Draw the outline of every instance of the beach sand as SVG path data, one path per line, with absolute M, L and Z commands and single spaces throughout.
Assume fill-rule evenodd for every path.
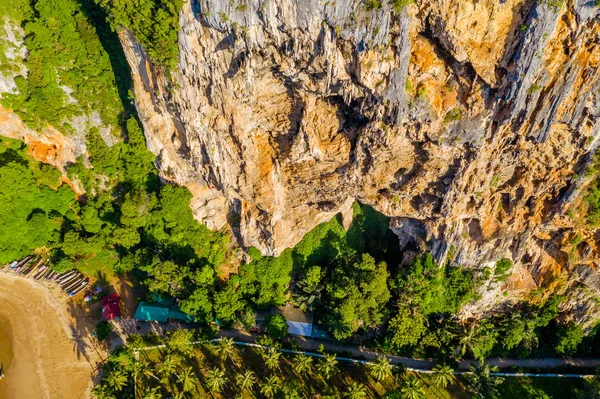
M 77 323 L 70 313 L 70 303 L 65 296 L 53 292 L 48 288 L 32 280 L 22 278 L 6 273 L 0 273 L 0 362 L 4 362 L 6 377 L 0 381 L 0 399 L 82 399 L 89 397 L 93 369 L 101 354 L 94 349 L 88 331 L 82 332 L 76 327 Z

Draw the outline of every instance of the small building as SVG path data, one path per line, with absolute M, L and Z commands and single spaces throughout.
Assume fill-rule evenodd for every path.
M 311 336 L 313 327 L 313 312 L 304 312 L 288 303 L 285 306 L 277 308 L 286 319 L 288 326 L 288 334 L 302 336 Z
M 313 312 L 305 312 L 288 303 L 285 306 L 281 306 L 277 308 L 272 308 L 267 311 L 257 311 L 256 316 L 257 324 L 262 324 L 268 314 L 282 314 L 286 319 L 288 327 L 288 334 L 292 335 L 305 336 L 310 337 L 313 329 Z
M 120 297 L 116 294 L 111 294 L 113 295 L 106 296 L 102 298 L 102 316 L 103 320 L 107 321 L 115 319 L 119 319 L 121 316 L 121 312 L 119 303 Z

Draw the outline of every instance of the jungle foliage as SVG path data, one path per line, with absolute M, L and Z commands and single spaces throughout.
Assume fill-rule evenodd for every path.
M 89 19 L 87 10 L 76 0 L 16 0 L 1 3 L 0 8 L 0 17 L 7 17 L 9 25 L 23 29 L 24 41 L 28 54 L 24 59 L 17 57 L 6 61 L 4 68 L 9 68 L 18 73 L 15 79 L 18 90 L 17 94 L 2 93 L 2 105 L 16 112 L 23 121 L 32 128 L 40 129 L 49 124 L 67 134 L 75 133 L 77 125 L 86 125 L 86 118 L 96 113 L 103 124 L 117 130 L 124 110 L 119 98 L 118 83 L 109 56 L 99 35 L 103 31 Z M 12 49 L 12 53 L 17 53 L 17 44 L 10 42 L 3 33 L 0 37 L 0 50 Z M 26 76 L 22 76 L 21 66 L 26 68 Z
M 108 12 L 111 22 L 116 29 L 124 27 L 132 31 L 135 37 L 143 45 L 151 59 L 167 69 L 175 68 L 179 54 L 177 36 L 179 29 L 179 14 L 184 4 L 184 0 L 95 0 Z

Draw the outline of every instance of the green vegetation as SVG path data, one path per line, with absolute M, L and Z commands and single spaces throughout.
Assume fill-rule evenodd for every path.
M 273 338 L 278 340 L 281 339 L 287 335 L 287 328 L 288 330 L 287 322 L 284 316 L 280 314 L 274 314 L 272 315 L 268 315 L 265 320 L 266 324 L 266 330 L 268 335 Z
M 184 4 L 183 0 L 95 0 L 106 9 L 111 19 L 112 25 L 117 29 L 124 27 L 132 31 L 137 40 L 143 45 L 151 59 L 168 70 L 173 68 L 177 65 L 179 54 L 177 34 L 179 30 L 179 14 Z
M 600 343 L 598 327 L 587 337 L 579 326 L 559 318 L 559 306 L 565 298 L 555 295 L 534 302 L 517 302 L 509 314 L 493 314 L 481 320 L 459 320 L 457 316 L 463 306 L 476 298 L 477 281 L 507 281 L 513 263 L 503 258 L 491 269 L 478 274 L 459 265 L 438 264 L 428 252 L 418 255 L 407 265 L 400 265 L 403 255 L 387 218 L 364 204 L 353 204 L 354 220 L 347 231 L 338 216 L 316 227 L 295 246 L 274 257 L 261 255 L 256 248 L 247 249 L 251 259 L 242 265 L 235 261 L 228 234 L 209 230 L 194 219 L 190 206 L 191 194 L 184 188 L 160 182 L 128 92 L 132 81 L 116 35 L 105 22 L 108 15 L 113 27 L 127 27 L 137 36 L 155 62 L 168 70 L 176 66 L 178 17 L 183 1 L 139 0 L 101 1 L 97 4 L 88 0 L 20 0 L 0 4 L 0 15 L 23 27 L 30 56 L 23 63 L 30 72 L 27 79 L 17 78 L 20 94 L 6 95 L 2 101 L 35 129 L 49 124 L 66 133 L 74 132 L 73 118 L 98 112 L 117 143 L 108 147 L 98 126 L 77 127 L 85 132 L 87 154 L 67 167 L 67 177 L 81 183 L 87 193 L 77 198 L 59 171 L 28 156 L 24 144 L 3 138 L 0 147 L 0 220 L 5 227 L 0 234 L 0 262 L 7 262 L 35 251 L 46 256 L 57 271 L 76 267 L 88 275 L 102 277 L 125 274 L 145 289 L 147 295 L 174 298 L 182 310 L 203 322 L 215 322 L 224 327 L 241 326 L 249 330 L 255 324 L 255 310 L 292 303 L 306 311 L 314 311 L 316 323 L 335 340 L 361 343 L 385 352 L 420 357 L 434 357 L 450 365 L 463 357 L 576 355 L 597 353 Z M 143 370 L 131 361 L 131 349 L 122 347 L 108 361 L 98 395 L 131 397 L 132 380 L 151 395 L 188 392 L 221 394 L 228 398 L 242 391 L 290 397 L 299 389 L 356 397 L 383 395 L 390 397 L 416 397 L 428 393 L 432 385 L 411 377 L 392 382 L 395 369 L 381 360 L 367 370 L 340 364 L 332 353 L 320 360 L 304 357 L 288 358 L 275 349 L 259 353 L 250 350 L 236 351 L 228 341 L 221 341 L 217 349 L 205 344 L 199 351 L 188 343 L 197 338 L 188 330 L 173 332 L 165 353 L 157 352 L 142 360 L 148 367 Z M 470 384 L 474 396 L 506 389 L 484 369 L 476 369 Z M 594 179 L 585 200 L 591 225 L 600 221 L 600 182 Z M 280 314 L 268 318 L 266 327 L 272 341 L 286 341 L 286 322 Z M 445 386 L 461 385 L 441 366 L 435 379 L 442 393 Z M 97 325 L 97 338 L 102 341 L 110 335 L 109 324 Z M 457 107 L 444 116 L 445 124 L 462 118 Z M 411 2 L 398 0 L 392 3 L 397 13 Z M 501 184 L 502 176 L 494 176 L 490 183 L 491 190 Z M 426 97 L 426 86 L 418 85 L 415 96 Z M 365 6 L 377 10 L 383 3 L 369 0 Z M 230 218 L 231 225 L 240 225 L 240 216 Z M 144 344 L 142 338 L 133 338 L 132 345 Z M 596 174 L 597 160 L 588 171 Z M 348 378 L 335 378 L 340 371 Z
M 460 109 L 456 107 L 448 111 L 444 117 L 443 122 L 444 124 L 448 124 L 455 121 L 460 121 L 462 117 L 462 113 Z
M 96 328 L 95 335 L 96 337 L 99 342 L 103 342 L 105 341 L 109 338 L 112 333 L 113 329 L 113 325 L 107 321 L 100 321 L 100 322 L 96 324 Z
M 393 8 L 396 13 L 400 13 L 403 9 L 409 5 L 414 3 L 414 0 L 391 0 L 391 3 Z
M 61 185 L 60 174 L 57 170 L 47 165 L 35 161 L 25 153 L 25 146 L 20 142 L 3 138 L 0 142 L 0 195 L 0 223 L 3 227 L 0 233 L 0 262 L 4 263 L 31 253 L 37 248 L 53 245 L 60 240 L 60 232 L 62 228 L 76 218 L 76 211 L 77 207 L 73 191 L 67 185 Z
M 37 129 L 50 124 L 66 133 L 74 132 L 73 118 L 98 112 L 104 124 L 117 129 L 123 111 L 110 59 L 102 44 L 81 3 L 75 0 L 17 0 L 4 3 L 0 8 L 0 17 L 8 16 L 12 24 L 23 27 L 25 34 L 25 44 L 29 53 L 25 61 L 20 61 L 27 69 L 27 79 L 19 76 L 15 79 L 20 94 L 3 94 L 2 103 L 5 107 L 14 110 L 24 122 L 33 128 Z M 2 43 L 0 49 L 9 44 Z
M 408 392 L 414 391 L 414 387 L 426 397 L 450 397 L 449 389 L 463 392 L 462 380 L 450 379 L 446 387 L 432 383 L 432 376 L 401 372 L 394 377 L 390 363 L 379 361 L 370 366 L 338 361 L 335 354 L 327 354 L 323 359 L 284 353 L 275 348 L 268 349 L 241 347 L 226 339 L 214 344 L 206 342 L 195 346 L 185 345 L 190 350 L 185 355 L 176 349 L 182 341 L 179 337 L 164 337 L 150 336 L 133 338 L 137 345 L 167 343 L 167 348 L 159 350 L 144 350 L 139 352 L 139 361 L 135 361 L 132 349 L 128 347 L 117 348 L 103 366 L 103 378 L 94 389 L 96 398 L 125 398 L 146 397 L 153 391 L 157 397 L 181 397 L 250 398 L 254 397 L 275 398 L 306 398 L 315 396 L 353 398 L 373 398 L 402 392 L 403 397 Z M 205 332 L 200 332 L 195 336 L 188 335 L 187 340 L 206 338 Z M 179 342 L 175 346 L 170 342 L 175 339 Z
M 367 11 L 371 11 L 381 9 L 382 7 L 382 2 L 379 0 L 364 0 L 364 6 Z
M 497 377 L 492 374 L 496 369 L 485 365 L 473 366 L 471 374 L 457 377 L 449 366 L 442 364 L 436 366 L 433 374 L 420 374 L 404 371 L 402 367 L 390 365 L 384 357 L 366 365 L 339 361 L 334 353 L 322 358 L 284 353 L 275 347 L 267 349 L 238 346 L 230 339 L 223 339 L 216 343 L 207 342 L 213 336 L 211 330 L 181 330 L 166 337 L 151 335 L 144 337 L 134 335 L 130 337 L 130 346 L 116 349 L 103 366 L 103 377 L 94 389 L 95 398 L 126 398 L 139 397 L 180 397 L 251 398 L 255 397 L 276 398 L 340 397 L 345 398 L 467 398 L 522 398 L 526 399 L 553 398 L 593 398 L 600 386 L 597 380 L 550 378 Z M 139 362 L 134 359 L 133 348 L 166 343 L 166 348 L 139 351 Z M 204 342 L 198 345 L 188 345 L 196 339 Z
M 600 155 L 595 155 L 585 172 L 585 177 L 594 177 L 588 186 L 586 194 L 583 199 L 583 201 L 587 209 L 585 213 L 587 221 L 593 226 L 597 226 L 600 221 L 600 176 Z
M 527 92 L 530 94 L 532 94 L 542 89 L 542 87 L 534 83 L 528 88 Z
M 510 271 L 513 265 L 512 261 L 506 258 L 503 258 L 496 262 L 494 270 L 494 280 L 501 282 L 505 282 L 510 276 Z
M 551 10 L 555 13 L 558 13 L 562 8 L 565 2 L 565 0 L 546 0 L 546 3 Z

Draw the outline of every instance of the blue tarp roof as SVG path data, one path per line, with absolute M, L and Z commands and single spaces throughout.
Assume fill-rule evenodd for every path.
M 308 323 L 297 322 L 287 321 L 288 327 L 288 334 L 304 336 L 311 336 L 312 332 L 312 324 Z

